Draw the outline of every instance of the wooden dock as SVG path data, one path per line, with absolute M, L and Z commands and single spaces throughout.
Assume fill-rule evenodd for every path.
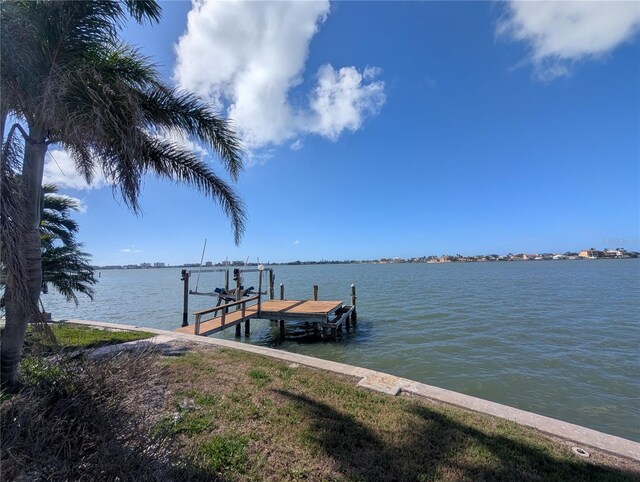
M 241 324 L 245 322 L 245 334 L 249 333 L 249 322 L 253 319 L 280 320 L 281 335 L 284 336 L 284 321 L 304 321 L 315 324 L 323 337 L 335 337 L 340 329 L 343 323 L 349 324 L 355 317 L 354 306 L 344 306 L 342 301 L 279 300 L 273 300 L 258 302 L 258 296 L 244 300 L 194 312 L 196 323 L 179 328 L 175 331 L 183 333 L 205 336 L 217 333 L 234 325 L 239 333 Z M 214 315 L 214 317 L 203 321 L 202 318 L 207 315 Z M 237 311 L 225 312 L 234 307 Z M 218 311 L 223 313 L 218 315 Z
M 197 290 L 193 291 L 189 288 L 190 271 L 182 270 L 183 292 L 183 318 L 182 327 L 175 330 L 181 333 L 205 336 L 217 333 L 230 327 L 235 327 L 237 336 L 241 336 L 241 324 L 245 325 L 245 336 L 250 335 L 250 323 L 252 319 L 263 319 L 275 322 L 279 321 L 281 338 L 285 336 L 285 322 L 304 322 L 310 324 L 324 338 L 334 338 L 340 333 L 343 323 L 349 329 L 350 323 L 356 321 L 356 294 L 355 285 L 351 284 L 351 305 L 346 305 L 341 301 L 318 301 L 318 285 L 313 285 L 313 300 L 285 300 L 284 285 L 280 283 L 280 300 L 274 300 L 274 274 L 272 269 L 266 269 L 260 264 L 257 269 L 233 269 L 233 279 L 236 283 L 235 296 L 224 297 L 219 294 L 224 290 L 218 289 L 210 293 L 202 293 Z M 216 306 L 194 312 L 196 322 L 190 325 L 188 319 L 188 300 L 190 295 L 199 295 L 216 296 L 219 302 Z M 242 286 L 243 273 L 259 272 L 258 291 L 253 291 L 253 287 L 246 289 Z M 215 270 L 225 272 L 225 284 L 224 293 L 229 293 L 229 269 Z M 268 274 L 268 291 L 262 292 L 263 274 Z M 262 296 L 266 294 L 270 299 L 262 302 Z M 229 301 L 239 299 L 225 304 L 219 304 L 223 300 Z

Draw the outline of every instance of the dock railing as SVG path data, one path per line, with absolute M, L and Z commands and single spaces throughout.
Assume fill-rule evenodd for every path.
M 249 302 L 261 299 L 259 294 L 252 297 L 247 298 L 234 302 L 214 307 L 193 312 L 196 318 L 195 321 L 195 335 L 200 335 L 200 326 L 203 315 L 214 313 L 214 314 L 222 310 L 221 326 L 225 326 L 225 319 L 227 314 L 228 308 L 239 306 L 241 306 L 242 316 L 241 320 L 244 320 L 246 311 L 246 304 Z

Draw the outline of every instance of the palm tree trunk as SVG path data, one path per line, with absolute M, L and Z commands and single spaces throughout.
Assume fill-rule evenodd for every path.
M 41 214 L 40 204 L 42 195 L 41 191 L 44 163 L 47 147 L 44 129 L 31 128 L 26 142 L 22 176 L 24 189 L 25 209 L 24 213 L 26 222 L 20 224 L 25 231 L 19 238 L 23 240 L 20 256 L 24 259 L 26 283 L 11 283 L 10 279 L 15 273 L 7 272 L 7 288 L 5 292 L 5 303 L 6 309 L 5 328 L 2 335 L 2 350 L 0 356 L 0 380 L 3 385 L 14 386 L 17 381 L 17 371 L 28 324 L 38 321 L 37 317 L 38 311 L 37 305 L 42 284 L 41 247 L 38 228 Z M 21 285 L 26 292 L 19 292 Z
M 2 349 L 0 355 L 0 381 L 3 386 L 15 386 L 17 382 L 17 370 L 21 357 L 25 337 L 28 324 L 38 321 L 35 317 L 42 281 L 40 258 L 40 240 L 39 235 L 34 237 L 30 232 L 23 250 L 28 271 L 28 293 L 17 293 L 12 290 L 8 282 L 5 292 L 5 328 L 2 334 Z M 31 306 L 24 306 L 26 300 Z

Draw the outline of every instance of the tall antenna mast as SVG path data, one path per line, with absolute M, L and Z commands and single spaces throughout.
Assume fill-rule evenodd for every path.
M 198 287 L 200 276 L 201 271 L 207 242 L 207 238 L 205 238 L 203 249 L 201 257 L 200 265 L 196 282 L 196 286 L 195 290 L 196 292 L 198 291 Z

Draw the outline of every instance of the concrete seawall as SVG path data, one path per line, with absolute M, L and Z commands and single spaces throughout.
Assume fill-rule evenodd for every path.
M 640 462 L 640 443 L 604 433 L 584 427 L 467 395 L 369 369 L 354 366 L 274 349 L 226 340 L 177 333 L 173 331 L 161 330 L 140 326 L 71 319 L 66 322 L 105 328 L 124 330 L 141 330 L 159 335 L 162 342 L 174 340 L 187 340 L 192 342 L 230 348 L 266 356 L 289 362 L 359 378 L 358 386 L 393 395 L 403 392 L 420 396 L 436 401 L 509 420 L 521 425 L 534 428 L 544 433 L 574 442 L 583 446 L 591 447 Z M 151 343 L 147 340 L 133 343 Z

